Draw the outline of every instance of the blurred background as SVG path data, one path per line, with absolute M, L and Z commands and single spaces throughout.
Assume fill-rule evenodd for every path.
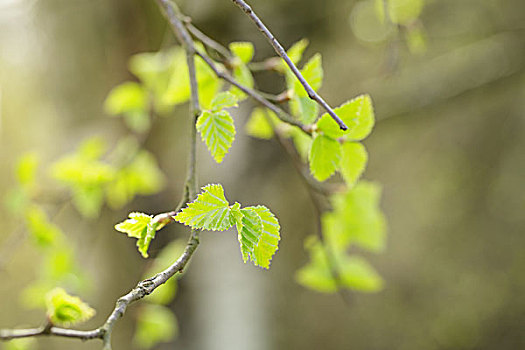
M 179 321 L 178 338 L 156 348 L 165 349 L 525 349 L 525 136 L 525 3 L 521 0 L 425 0 L 417 19 L 396 29 L 379 21 L 373 0 L 254 0 L 250 3 L 286 48 L 303 37 L 311 40 L 306 56 L 322 52 L 326 78 L 321 93 L 333 106 L 361 93 L 371 93 L 376 109 L 377 125 L 365 143 L 371 157 L 364 177 L 383 184 L 382 206 L 388 221 L 388 245 L 383 253 L 365 255 L 386 281 L 383 290 L 375 294 L 352 293 L 348 305 L 337 295 L 321 294 L 306 289 L 294 282 L 294 274 L 308 259 L 302 240 L 314 231 L 314 210 L 298 176 L 277 143 L 253 139 L 239 131 L 231 151 L 220 166 L 214 163 L 203 144 L 199 143 L 199 184 L 222 183 L 229 199 L 248 205 L 264 203 L 280 218 L 282 240 L 269 272 L 242 262 L 234 231 L 202 233 L 200 245 L 171 305 Z M 44 166 L 75 150 L 83 139 L 98 135 L 111 145 L 129 132 L 121 120 L 104 114 L 103 101 L 113 86 L 133 78 L 127 67 L 129 57 L 135 53 L 158 50 L 175 42 L 153 0 L 0 0 L 0 192 L 4 200 L 15 183 L 14 169 L 18 158 L 26 152 L 37 152 Z M 89 281 L 81 295 L 98 313 L 83 328 L 97 327 L 111 311 L 117 298 L 132 289 L 149 265 L 136 251 L 135 242 L 112 228 L 133 210 L 157 214 L 177 205 L 185 175 L 188 120 L 187 105 L 182 105 L 169 117 L 156 119 L 144 147 L 155 155 L 166 178 L 166 188 L 157 195 L 139 197 L 121 210 L 103 209 L 98 219 L 83 219 L 69 203 L 58 208 L 51 200 L 47 207 L 74 247 L 77 264 Z M 44 310 L 26 308 L 20 300 L 21 291 L 39 277 L 40 251 L 27 240 L 23 224 L 6 209 L 0 210 L 0 242 L 0 328 L 36 326 L 44 321 Z M 178 2 L 196 26 L 225 45 L 232 41 L 252 41 L 256 46 L 256 61 L 273 56 L 273 51 L 254 26 L 229 0 L 189 0 Z M 113 342 L 115 349 L 135 349 L 131 341 L 141 303 L 136 303 L 116 326 Z M 100 342 L 45 338 L 30 346 L 40 349 L 100 349 Z M 180 225 L 171 225 L 159 233 L 150 250 L 153 255 L 174 238 L 186 238 L 189 232 Z M 285 87 L 273 75 L 259 74 L 256 82 L 263 91 L 278 93 Z M 253 104 L 248 100 L 235 113 L 235 124 L 240 131 Z M 51 183 L 44 171 L 38 175 L 44 183 Z

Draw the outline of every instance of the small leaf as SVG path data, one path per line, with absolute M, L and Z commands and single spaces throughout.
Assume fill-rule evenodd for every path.
M 254 47 L 252 43 L 250 42 L 233 42 L 229 44 L 229 48 L 232 53 L 237 57 L 245 64 L 251 61 L 254 55 Z
M 264 139 L 271 139 L 274 135 L 273 127 L 269 121 L 267 116 L 268 111 L 262 108 L 257 107 L 253 111 L 248 121 L 245 126 L 246 133 L 253 137 Z
M 235 129 L 233 119 L 227 111 L 221 110 L 223 111 L 216 112 L 204 111 L 198 119 L 196 127 L 199 132 L 200 132 L 202 141 L 206 143 L 208 149 L 217 163 L 221 163 L 224 157 L 228 152 L 234 140 L 235 134 Z
M 346 256 L 338 262 L 340 270 L 340 281 L 343 286 L 349 289 L 365 292 L 375 292 L 381 290 L 383 285 L 383 280 L 371 265 L 365 260 L 357 256 Z
M 323 78 L 323 72 L 321 54 L 317 53 L 307 62 L 301 70 L 301 73 L 305 79 L 315 92 L 321 87 Z M 306 97 L 308 96 L 304 88 L 297 78 L 295 79 L 295 83 L 293 88 L 296 95 L 300 97 Z
M 257 206 L 252 209 L 259 215 L 262 222 L 262 234 L 258 244 L 255 248 L 253 254 L 255 265 L 268 269 L 273 256 L 277 250 L 280 239 L 280 227 L 278 219 L 275 216 L 269 209 L 264 206 Z
M 318 134 L 314 139 L 309 153 L 310 169 L 313 176 L 319 181 L 323 181 L 329 178 L 336 170 L 339 166 L 341 155 L 341 146 L 338 141 L 323 135 Z
M 254 79 L 252 74 L 249 68 L 245 64 L 241 64 L 233 68 L 233 76 L 236 81 L 241 85 L 245 87 L 252 88 L 254 87 Z M 239 100 L 243 100 L 247 97 L 245 93 L 240 90 L 236 87 L 232 86 L 230 90 Z
M 368 154 L 365 148 L 361 143 L 353 142 L 347 142 L 342 145 L 342 156 L 340 164 L 340 171 L 343 178 L 348 186 L 353 186 L 357 181 L 363 173 L 366 167 L 367 162 L 368 158 Z
M 358 141 L 364 139 L 370 134 L 374 125 L 374 113 L 371 99 L 369 95 L 361 95 L 345 103 L 333 111 L 343 120 L 343 121 L 348 127 L 348 131 L 342 131 L 339 127 L 327 113 L 323 114 L 317 123 L 318 130 L 326 135 L 335 139 L 345 136 L 347 140 Z
M 20 157 L 17 162 L 16 170 L 17 180 L 22 186 L 26 188 L 34 186 L 35 180 L 36 170 L 38 166 L 39 161 L 37 155 L 34 153 L 27 153 Z
M 32 237 L 40 247 L 49 247 L 55 244 L 58 240 L 63 238 L 63 234 L 58 227 L 50 222 L 47 216 L 41 208 L 36 206 L 31 206 L 26 212 L 26 218 L 28 229 Z
M 133 341 L 138 347 L 145 349 L 149 349 L 159 343 L 172 341 L 178 332 L 178 326 L 176 318 L 172 311 L 168 308 L 163 306 L 152 304 L 146 304 L 143 307 L 138 317 L 137 326 Z
M 236 96 L 229 92 L 221 92 L 215 97 L 211 103 L 211 111 L 216 112 L 226 108 L 235 107 L 239 106 L 238 105 Z
M 190 203 L 175 216 L 175 220 L 194 229 L 200 229 L 216 231 L 223 231 L 228 229 L 234 224 L 230 215 L 230 209 L 229 204 L 224 195 L 224 191 L 221 185 L 212 185 L 203 186 L 203 192 L 199 194 L 195 201 Z
M 87 304 L 83 302 L 80 298 L 67 294 L 65 290 L 61 288 L 55 288 L 46 295 L 46 299 L 47 313 L 50 320 L 54 325 L 60 325 L 67 326 L 88 320 L 95 314 L 95 311 Z
M 147 95 L 143 87 L 139 84 L 135 82 L 126 82 L 113 88 L 108 95 L 104 103 L 105 112 L 112 115 L 116 115 L 131 111 L 145 110 L 147 105 Z
M 138 238 L 137 245 L 138 249 L 144 258 L 148 257 L 147 251 L 152 240 L 155 236 L 156 231 L 160 230 L 164 226 L 151 216 L 143 213 L 135 212 L 129 214 L 129 219 L 128 219 L 114 226 L 118 232 L 126 233 L 129 237 Z
M 251 260 L 257 265 L 257 260 L 255 255 L 255 251 L 260 241 L 263 229 L 263 226 L 261 218 L 253 207 L 244 208 L 239 210 L 242 215 L 241 219 L 236 221 L 238 234 L 238 239 L 240 244 L 242 256 L 244 261 Z
M 318 114 L 319 110 L 319 106 L 317 102 L 307 97 L 301 96 L 303 97 L 294 96 L 290 102 L 290 106 L 292 113 L 298 117 L 303 124 L 310 124 L 316 121 Z

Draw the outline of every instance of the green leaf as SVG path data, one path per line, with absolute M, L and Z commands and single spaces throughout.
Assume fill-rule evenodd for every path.
M 13 339 L 7 342 L 5 342 L 2 349 L 5 350 L 26 350 L 37 349 L 37 342 L 35 338 L 20 338 L 16 339 Z
M 141 85 L 135 82 L 126 82 L 113 88 L 108 95 L 104 103 L 104 108 L 105 112 L 111 115 L 116 115 L 139 110 L 144 111 L 147 106 L 147 93 Z
M 262 222 L 262 234 L 258 244 L 253 251 L 254 263 L 256 266 L 260 266 L 267 269 L 269 268 L 272 257 L 278 249 L 278 245 L 280 240 L 280 227 L 278 219 L 275 216 L 266 206 L 257 206 L 252 209 L 259 215 Z
M 258 107 L 253 110 L 249 119 L 245 126 L 245 130 L 247 134 L 253 137 L 264 139 L 271 139 L 274 135 L 273 127 L 269 120 L 269 111 Z
M 295 278 L 298 283 L 306 287 L 319 292 L 330 293 L 337 291 L 337 283 L 334 278 L 334 274 L 331 270 L 330 264 L 323 245 L 316 236 L 309 236 L 305 241 L 305 247 L 308 251 L 310 256 L 310 262 L 296 272 Z
M 55 288 L 46 295 L 46 299 L 47 313 L 50 320 L 54 325 L 58 325 L 67 326 L 88 320 L 95 314 L 95 311 L 79 298 L 71 295 L 67 294 L 65 290 L 61 288 Z
M 240 84 L 245 87 L 252 88 L 254 87 L 254 79 L 252 74 L 249 68 L 245 64 L 241 64 L 233 68 L 233 76 L 236 81 Z M 230 90 L 239 100 L 243 100 L 247 97 L 245 93 L 240 90 L 236 87 L 232 86 Z
M 302 159 L 306 162 L 312 145 L 312 137 L 305 133 L 297 127 L 293 127 L 290 131 L 290 135 L 298 152 Z
M 16 169 L 16 176 L 18 181 L 24 188 L 28 188 L 34 186 L 35 182 L 35 176 L 39 161 L 37 155 L 34 153 L 27 153 L 20 157 L 17 162 Z
M 55 225 L 50 222 L 47 216 L 41 208 L 36 206 L 32 206 L 25 212 L 26 218 L 26 223 L 28 227 L 28 230 L 33 238 L 39 246 L 44 247 L 48 247 L 52 246 L 56 243 L 63 238 L 63 234 L 59 228 Z
M 85 217 L 91 219 L 96 218 L 99 214 L 104 201 L 104 191 L 101 186 L 91 185 L 84 185 L 80 184 L 72 189 L 72 201 L 77 210 Z
M 203 192 L 199 194 L 197 198 L 175 216 L 175 220 L 180 223 L 187 225 L 194 229 L 200 229 L 216 231 L 223 231 L 229 229 L 234 223 L 231 217 L 229 204 L 224 195 L 224 191 L 221 185 L 212 184 L 203 187 Z
M 383 282 L 381 278 L 368 262 L 361 258 L 356 256 L 350 256 L 340 249 L 328 248 L 319 241 L 317 237 L 311 236 L 306 240 L 305 247 L 309 251 L 311 260 L 307 265 L 297 271 L 296 276 L 297 282 L 308 288 L 312 289 L 319 292 L 330 293 L 337 291 L 338 287 L 343 287 L 349 289 L 365 292 L 376 292 L 382 288 Z M 332 261 L 328 258 L 326 249 L 331 249 Z
M 236 96 L 229 92 L 221 92 L 215 97 L 211 103 L 211 109 L 213 112 L 217 112 L 223 109 L 233 107 L 237 107 L 238 105 Z
M 365 170 L 368 158 L 368 154 L 365 148 L 361 143 L 353 142 L 347 142 L 342 145 L 342 156 L 340 164 L 340 171 L 343 178 L 345 182 L 348 186 L 353 186 L 361 176 Z
M 146 304 L 143 307 L 138 317 L 137 326 L 133 341 L 138 347 L 145 349 L 149 349 L 158 344 L 164 342 L 168 342 L 175 338 L 178 332 L 178 326 L 176 318 L 172 311 L 168 308 L 163 306 L 152 304 Z
M 357 256 L 345 256 L 337 263 L 340 270 L 339 276 L 341 285 L 349 289 L 365 292 L 375 292 L 381 290 L 383 285 L 383 280 L 371 265 L 365 260 Z
M 303 124 L 310 124 L 314 122 L 317 118 L 319 111 L 319 106 L 317 102 L 313 100 L 308 97 L 302 97 L 294 96 L 290 102 L 290 107 L 293 114 L 298 117 Z
M 420 16 L 421 13 L 424 6 L 424 0 L 387 0 L 388 12 L 390 20 L 395 24 L 408 25 L 412 23 L 416 19 Z M 385 17 L 383 0 L 376 0 L 376 3 L 375 3 L 379 18 L 384 19 Z
M 199 132 L 200 132 L 202 141 L 206 143 L 208 149 L 217 163 L 221 163 L 224 157 L 228 152 L 234 140 L 235 134 L 235 129 L 233 119 L 227 111 L 223 110 L 218 112 L 204 111 L 198 119 L 196 127 Z
M 301 59 L 305 50 L 309 44 L 309 40 L 305 38 L 302 39 L 296 42 L 288 49 L 287 53 L 293 63 L 297 65 Z
M 143 235 L 144 229 L 145 231 L 153 216 L 138 212 L 133 212 L 129 214 L 129 218 L 122 222 L 115 225 L 115 229 L 120 232 L 125 233 L 130 237 L 140 239 Z
M 319 181 L 324 181 L 330 177 L 336 170 L 339 166 L 341 155 L 341 146 L 339 142 L 324 135 L 319 134 L 315 136 L 309 153 L 310 169 L 313 176 Z
M 323 75 L 322 60 L 321 56 L 318 52 L 307 62 L 301 70 L 301 73 L 310 86 L 316 91 L 322 86 Z M 308 95 L 304 88 L 297 78 L 295 81 L 293 89 L 296 95 L 300 97 L 308 97 Z
M 140 151 L 129 163 L 117 171 L 114 181 L 106 186 L 106 195 L 109 206 L 113 208 L 120 208 L 131 201 L 137 195 L 151 195 L 159 192 L 166 185 L 166 179 L 153 155 L 146 151 Z
M 263 230 L 262 220 L 257 211 L 252 206 L 247 208 L 239 209 L 242 216 L 236 223 L 238 234 L 238 239 L 240 244 L 242 256 L 244 261 L 251 260 L 257 265 L 257 260 L 255 255 L 255 251 L 260 241 Z
M 115 229 L 120 232 L 125 233 L 130 237 L 137 238 L 137 246 L 140 253 L 145 259 L 149 256 L 147 251 L 151 242 L 154 238 L 157 231 L 161 229 L 165 224 L 157 220 L 158 217 L 153 218 L 152 216 L 142 213 L 134 212 L 129 214 L 129 219 L 115 225 Z
M 254 55 L 254 47 L 252 43 L 250 42 L 233 42 L 229 44 L 229 48 L 232 53 L 241 60 L 241 62 L 245 64 L 251 61 Z
M 335 242 L 336 245 L 345 247 L 352 243 L 368 250 L 378 252 L 383 250 L 386 242 L 386 221 L 383 214 L 380 209 L 379 205 L 381 193 L 381 189 L 377 184 L 365 181 L 360 181 L 352 188 L 343 193 L 332 196 L 331 200 L 334 211 L 323 215 L 323 228 L 328 240 Z
M 334 139 L 344 137 L 349 140 L 358 141 L 367 137 L 371 132 L 375 122 L 374 119 L 374 113 L 371 99 L 369 95 L 361 95 L 345 103 L 333 111 L 343 120 L 343 121 L 348 127 L 348 131 L 342 131 L 339 127 L 327 113 L 323 114 L 317 123 L 318 131 Z

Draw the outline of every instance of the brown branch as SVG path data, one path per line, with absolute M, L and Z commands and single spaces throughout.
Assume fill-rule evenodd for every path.
M 347 126 L 345 124 L 336 114 L 333 110 L 318 93 L 314 91 L 302 75 L 299 70 L 287 54 L 283 47 L 246 2 L 242 0 L 232 0 L 233 3 L 243 10 L 246 14 L 255 24 L 261 33 L 265 36 L 276 52 L 286 63 L 304 88 L 310 98 L 323 107 L 339 126 L 343 130 L 347 130 Z

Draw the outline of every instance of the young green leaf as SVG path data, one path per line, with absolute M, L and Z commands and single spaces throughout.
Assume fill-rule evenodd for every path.
M 340 164 L 340 171 L 343 178 L 345 182 L 348 186 L 353 186 L 357 181 L 365 170 L 368 158 L 368 154 L 365 148 L 361 143 L 353 142 L 347 142 L 342 145 L 342 156 Z
M 277 250 L 280 239 L 280 227 L 278 219 L 275 216 L 266 206 L 257 206 L 252 209 L 259 215 L 262 222 L 262 234 L 258 244 L 253 251 L 254 265 L 268 269 L 273 256 Z
M 319 133 L 314 139 L 309 154 L 310 170 L 313 176 L 319 181 L 324 181 L 330 177 L 335 172 L 339 165 L 341 157 L 341 146 L 338 141 Z
M 253 111 L 248 121 L 245 126 L 246 133 L 253 137 L 264 139 L 268 139 L 272 138 L 274 134 L 273 127 L 269 121 L 267 113 L 270 113 L 266 110 L 258 107 L 253 110 Z
M 230 114 L 224 110 L 216 112 L 208 111 L 204 111 L 198 119 L 196 126 L 201 135 L 202 139 L 206 144 L 213 157 L 217 163 L 221 163 L 224 157 L 227 153 L 233 142 L 236 133 L 233 120 Z
M 129 219 L 115 225 L 115 229 L 120 232 L 125 233 L 130 237 L 137 238 L 137 246 L 140 253 L 145 259 L 149 256 L 147 251 L 151 242 L 154 238 L 157 231 L 161 229 L 165 224 L 165 223 L 158 221 L 157 218 L 143 213 L 135 212 L 129 214 Z
M 233 107 L 237 107 L 238 105 L 236 96 L 229 92 L 221 92 L 212 100 L 211 105 L 211 111 L 216 112 L 217 112 L 223 109 Z
M 238 239 L 240 244 L 242 256 L 244 261 L 251 260 L 257 265 L 257 260 L 255 256 L 255 251 L 260 241 L 263 229 L 262 219 L 254 208 L 255 207 L 247 207 L 239 210 L 242 216 L 240 220 L 236 220 L 238 235 Z
M 241 62 L 245 64 L 251 61 L 254 55 L 254 45 L 250 42 L 233 42 L 229 44 L 229 48 L 233 55 L 237 57 L 241 60 Z
M 178 333 L 178 326 L 176 317 L 170 309 L 163 306 L 152 304 L 146 304 L 143 307 L 138 318 L 137 327 L 133 341 L 138 347 L 145 349 L 149 349 L 159 343 L 171 341 Z
M 104 103 L 105 112 L 111 115 L 116 115 L 132 111 L 141 110 L 145 110 L 147 103 L 147 94 L 142 85 L 135 82 L 125 82 L 113 88 L 108 95 Z
M 369 95 L 361 95 L 333 110 L 343 121 L 348 127 L 347 131 L 342 131 L 327 113 L 323 114 L 317 123 L 318 130 L 326 135 L 335 139 L 345 136 L 349 140 L 358 141 L 367 137 L 370 133 L 374 125 L 374 113 L 371 99 Z
M 301 73 L 305 79 L 316 92 L 322 85 L 323 73 L 321 54 L 317 53 L 307 62 L 301 70 Z M 293 89 L 296 95 L 300 97 L 308 97 L 308 96 L 304 88 L 297 78 L 295 81 Z
M 95 311 L 79 298 L 71 295 L 67 294 L 65 290 L 61 288 L 55 288 L 47 294 L 46 299 L 47 313 L 52 324 L 66 326 L 85 321 L 91 318 L 95 313 Z
M 229 229 L 234 223 L 231 217 L 229 204 L 224 195 L 224 191 L 221 185 L 212 184 L 203 187 L 203 192 L 199 194 L 197 198 L 175 216 L 175 220 L 194 229 L 199 229 L 217 231 L 223 231 Z
M 356 256 L 347 256 L 345 255 L 337 262 L 340 269 L 340 281 L 343 286 L 349 289 L 365 292 L 375 292 L 380 290 L 383 285 L 383 280 L 371 265 L 367 261 L 360 257 Z
M 233 68 L 233 76 L 236 81 L 243 86 L 250 88 L 254 88 L 254 79 L 252 74 L 250 70 L 246 64 L 240 64 Z M 244 99 L 248 96 L 236 87 L 233 86 L 230 90 L 240 101 Z

